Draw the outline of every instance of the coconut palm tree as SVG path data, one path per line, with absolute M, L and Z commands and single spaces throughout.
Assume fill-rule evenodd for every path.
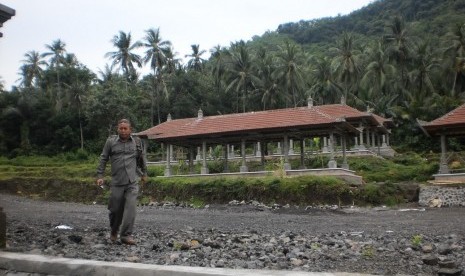
M 263 110 L 274 108 L 278 108 L 279 104 L 282 100 L 282 95 L 280 92 L 277 78 L 276 78 L 274 73 L 276 68 L 273 58 L 269 53 L 264 47 L 260 47 L 257 52 L 257 76 L 261 81 L 258 89 L 261 94 L 261 101 L 263 105 Z
M 82 103 L 84 99 L 85 95 L 89 88 L 86 84 L 78 79 L 75 79 L 70 85 L 66 84 L 65 85 L 67 92 L 69 103 L 75 106 L 78 112 L 78 117 L 80 133 L 80 145 L 81 149 L 84 149 L 84 139 L 82 121 Z
M 396 15 L 388 25 L 387 24 L 388 33 L 384 35 L 383 39 L 387 46 L 387 53 L 391 59 L 391 60 L 395 61 L 400 68 L 400 76 L 402 81 L 402 85 L 406 86 L 407 78 L 407 63 L 411 56 L 412 51 L 413 52 L 415 43 L 414 42 L 415 38 L 409 34 L 408 30 L 405 25 L 405 22 L 402 17 Z
M 166 91 L 166 89 L 163 89 L 164 83 L 162 74 L 165 66 L 167 66 L 170 61 L 169 58 L 172 57 L 171 46 L 171 41 L 163 41 L 158 28 L 153 30 L 153 28 L 146 31 L 146 35 L 143 42 L 140 45 L 146 49 L 144 58 L 143 59 L 145 64 L 150 63 L 150 67 L 153 71 L 153 86 L 151 96 L 151 122 L 154 126 L 154 116 L 155 94 L 157 95 L 157 105 L 158 123 L 160 123 L 160 109 L 159 105 L 161 100 L 160 98 L 162 94 L 161 91 Z
M 142 61 L 141 57 L 137 54 L 132 52 L 141 45 L 139 41 L 132 43 L 131 33 L 126 34 L 126 33 L 120 30 L 119 35 L 114 36 L 111 41 L 113 45 L 117 50 L 113 52 L 107 52 L 104 56 L 112 60 L 112 64 L 114 65 L 118 64 L 126 77 L 128 82 L 133 82 L 137 80 L 132 78 L 134 78 L 136 71 L 134 64 L 138 66 L 139 68 L 142 67 Z
M 277 62 L 278 64 L 276 71 L 277 77 L 280 83 L 283 87 L 283 90 L 287 92 L 287 96 L 291 98 L 293 106 L 296 107 L 298 104 L 298 98 L 305 101 L 303 98 L 302 91 L 304 91 L 304 80 L 302 76 L 302 68 L 301 61 L 303 58 L 299 49 L 296 44 L 292 44 L 288 41 L 286 41 L 284 47 L 278 46 Z
M 215 85 L 216 93 L 219 95 L 222 90 L 221 88 L 222 86 L 222 81 L 226 71 L 226 67 L 227 57 L 230 56 L 228 51 L 220 46 L 221 45 L 218 45 L 210 49 L 211 57 L 211 73 L 213 77 Z
M 246 104 L 249 92 L 251 92 L 254 88 L 254 83 L 258 83 L 260 81 L 254 74 L 254 63 L 252 62 L 250 54 L 248 49 L 246 46 L 244 41 L 241 41 L 235 44 L 232 44 L 231 49 L 231 62 L 228 71 L 229 78 L 228 85 L 225 91 L 229 91 L 233 88 L 236 93 L 236 98 L 237 102 L 236 111 L 237 113 L 239 110 L 239 93 L 242 93 L 242 111 L 246 113 Z
M 162 69 L 163 66 L 167 64 L 167 54 L 170 50 L 171 46 L 171 42 L 166 40 L 163 41 L 158 28 L 153 30 L 153 28 L 146 31 L 146 35 L 143 42 L 141 44 L 142 47 L 146 49 L 145 54 L 143 60 L 145 64 L 150 63 L 150 68 L 153 70 L 154 76 L 158 75 Z
M 49 45 L 45 45 L 45 46 L 49 51 L 50 52 L 46 52 L 41 55 L 42 57 L 46 57 L 50 56 L 49 64 L 52 69 L 56 70 L 57 78 L 58 94 L 62 93 L 61 92 L 60 73 L 60 66 L 63 64 L 66 51 L 65 46 L 66 48 L 66 44 L 60 39 L 58 39 L 54 41 Z
M 414 59 L 414 69 L 408 73 L 410 83 L 413 85 L 411 90 L 416 91 L 415 95 L 418 100 L 427 98 L 432 96 L 435 92 L 435 90 L 432 79 L 432 76 L 435 75 L 435 70 L 439 69 L 440 65 L 439 60 L 435 56 L 432 50 L 429 42 L 424 42 L 418 46 L 418 50 Z
M 315 100 L 322 103 L 335 103 L 337 99 L 342 93 L 342 87 L 338 85 L 334 75 L 331 68 L 331 58 L 325 56 L 323 57 L 310 57 L 310 64 L 311 62 L 309 81 L 310 85 L 309 94 L 307 97 L 310 97 Z
M 33 86 L 38 88 L 39 83 L 38 83 L 43 73 L 43 68 L 41 67 L 48 64 L 44 61 L 39 53 L 35 51 L 30 51 L 25 54 L 25 59 L 21 61 L 25 63 L 21 66 L 20 73 L 22 77 L 21 83 L 25 88 L 29 88 Z
M 444 43 L 445 43 L 444 57 L 444 61 L 446 66 L 446 72 L 452 72 L 453 74 L 451 90 L 451 95 L 455 96 L 458 92 L 462 91 L 462 90 L 465 85 L 465 24 L 457 24 L 452 31 L 448 32 L 445 37 Z
M 199 72 L 203 71 L 203 65 L 205 61 L 206 60 L 201 57 L 206 51 L 204 50 L 200 50 L 198 44 L 193 44 L 192 46 L 191 44 L 192 54 L 186 55 L 184 56 L 190 58 L 187 64 L 187 68 L 192 69 Z
M 390 107 L 385 106 L 386 102 L 392 102 L 393 102 L 392 95 L 397 96 L 397 93 L 394 93 L 393 85 L 395 80 L 396 70 L 395 66 L 389 62 L 389 58 L 386 53 L 385 48 L 381 41 L 379 41 L 372 47 L 367 50 L 368 65 L 366 66 L 365 73 L 361 80 L 360 87 L 362 88 L 356 100 L 359 104 L 364 106 L 369 105 L 373 106 L 377 112 L 383 112 Z M 387 101 L 386 98 L 391 100 Z
M 338 46 L 330 49 L 333 55 L 333 58 L 331 63 L 332 71 L 336 74 L 338 79 L 341 83 L 343 87 L 343 95 L 346 100 L 348 100 L 348 95 L 354 91 L 355 87 L 357 87 L 361 72 L 362 60 L 362 53 L 355 47 L 354 42 L 354 38 L 352 34 L 344 32 L 342 36 L 338 42 Z

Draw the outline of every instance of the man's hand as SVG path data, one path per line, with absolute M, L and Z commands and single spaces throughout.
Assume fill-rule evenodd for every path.
M 98 178 L 96 182 L 97 184 L 97 185 L 101 187 L 101 185 L 102 187 L 104 183 L 104 179 L 103 178 L 99 178 L 99 180 Z

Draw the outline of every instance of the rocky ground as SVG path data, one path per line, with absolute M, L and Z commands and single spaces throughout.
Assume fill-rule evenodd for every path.
M 465 275 L 462 271 L 465 266 L 465 208 L 424 208 L 416 206 L 367 208 L 323 206 L 311 207 L 279 206 L 265 206 L 256 202 L 243 203 L 235 202 L 225 205 L 213 205 L 200 209 L 170 205 L 139 206 L 135 237 L 138 242 L 134 247 L 118 243 L 114 244 L 109 241 L 108 214 L 105 206 L 39 201 L 0 193 L 0 204 L 7 216 L 7 251 L 109 261 L 122 261 L 169 265 L 262 269 L 338 272 L 353 272 L 386 275 Z

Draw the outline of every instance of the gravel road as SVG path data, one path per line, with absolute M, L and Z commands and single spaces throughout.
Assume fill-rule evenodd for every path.
M 393 208 L 380 207 L 376 208 L 287 207 L 273 208 L 259 204 L 213 205 L 200 209 L 175 206 L 139 206 L 134 236 L 138 242 L 135 247 L 109 242 L 108 217 L 106 206 L 42 201 L 0 193 L 0 204 L 7 216 L 7 251 L 109 261 L 121 261 L 173 265 L 261 269 L 367 273 L 385 275 L 465 275 L 462 271 L 465 266 L 465 208 L 424 208 L 416 206 Z

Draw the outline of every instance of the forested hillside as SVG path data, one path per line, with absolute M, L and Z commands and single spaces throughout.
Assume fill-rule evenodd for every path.
M 457 24 L 463 24 L 465 9 L 465 0 L 445 0 L 441 1 L 429 0 L 422 1 L 410 0 L 376 0 L 367 6 L 348 15 L 329 18 L 310 20 L 304 20 L 281 24 L 276 31 L 281 34 L 286 34 L 298 43 L 302 44 L 315 43 L 331 43 L 337 40 L 340 34 L 345 31 L 351 32 L 374 38 L 384 35 L 386 26 L 386 22 L 395 16 L 401 16 L 411 27 L 412 35 L 435 38 L 440 37 L 449 31 Z
M 134 37 L 122 31 L 114 35 L 111 46 L 106 54 L 108 65 L 103 71 L 93 72 L 79 61 L 79 57 L 67 51 L 67 44 L 59 38 L 46 45 L 46 49 L 34 49 L 24 54 L 23 64 L 20 68 L 20 84 L 11 91 L 7 91 L 0 85 L 0 144 L 0 153 L 9 156 L 36 154 L 53 154 L 76 151 L 98 153 L 106 137 L 113 131 L 117 118 L 131 118 L 137 130 L 142 130 L 165 121 L 169 114 L 175 119 L 195 116 L 201 107 L 205 116 L 213 115 L 301 106 L 311 97 L 316 104 L 339 103 L 343 95 L 348 104 L 361 110 L 368 110 L 393 119 L 396 125 L 391 141 L 399 150 L 431 151 L 437 149 L 437 142 L 423 135 L 416 123 L 417 119 L 429 121 L 447 112 L 465 102 L 465 0 L 424 1 L 406 0 L 378 0 L 349 15 L 283 24 L 276 30 L 255 36 L 251 41 L 234 41 L 227 47 L 218 46 L 213 49 L 204 49 L 195 43 L 185 65 L 181 63 L 171 42 L 162 36 L 162 30 L 149 26 L 144 37 Z M 451 145 L 452 149 L 463 149 L 463 143 L 455 139 Z M 150 68 L 150 74 L 141 75 L 141 67 Z M 207 50 L 212 56 L 205 58 Z

